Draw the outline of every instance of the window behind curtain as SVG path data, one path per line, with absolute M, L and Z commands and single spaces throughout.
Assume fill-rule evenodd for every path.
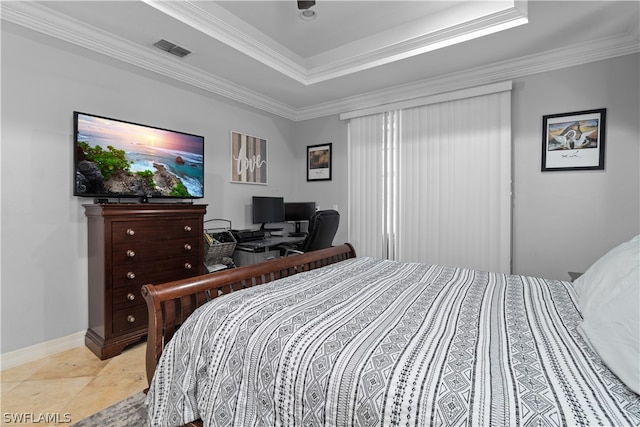
M 511 232 L 511 161 L 510 90 L 354 118 L 349 122 L 349 238 L 360 255 L 505 272 L 510 272 Z

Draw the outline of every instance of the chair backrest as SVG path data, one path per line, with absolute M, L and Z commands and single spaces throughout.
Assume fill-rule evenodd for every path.
M 336 210 L 319 210 L 310 219 L 308 229 L 308 235 L 302 245 L 301 251 L 307 252 L 331 247 L 339 225 L 340 215 Z

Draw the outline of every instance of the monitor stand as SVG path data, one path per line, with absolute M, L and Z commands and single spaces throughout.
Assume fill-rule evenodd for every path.
M 270 231 L 268 232 L 275 231 L 282 231 L 283 229 L 283 227 L 275 228 L 267 228 L 265 227 L 266 223 L 262 223 L 260 228 L 259 230 L 264 232 L 265 231 Z
M 301 225 L 302 221 L 295 221 L 295 231 L 291 233 L 289 233 L 289 236 L 294 237 L 303 237 L 307 235 L 307 233 L 301 231 Z

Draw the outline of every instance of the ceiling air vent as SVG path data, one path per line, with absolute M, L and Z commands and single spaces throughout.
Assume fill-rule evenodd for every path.
M 313 6 L 314 6 L 316 2 L 314 1 L 297 1 L 299 11 L 300 10 L 304 10 L 308 9 Z
M 154 46 L 162 50 L 170 53 L 181 58 L 191 53 L 192 52 L 188 50 L 175 44 L 163 39 L 155 43 L 154 42 Z

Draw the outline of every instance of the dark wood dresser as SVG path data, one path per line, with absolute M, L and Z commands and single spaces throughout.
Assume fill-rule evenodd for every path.
M 88 218 L 88 271 L 89 327 L 85 336 L 85 345 L 103 360 L 120 354 L 125 346 L 137 342 L 146 335 L 148 314 L 141 292 L 142 285 L 149 283 L 160 283 L 204 274 L 204 256 L 203 223 L 207 205 L 179 204 L 86 204 L 85 213 Z

